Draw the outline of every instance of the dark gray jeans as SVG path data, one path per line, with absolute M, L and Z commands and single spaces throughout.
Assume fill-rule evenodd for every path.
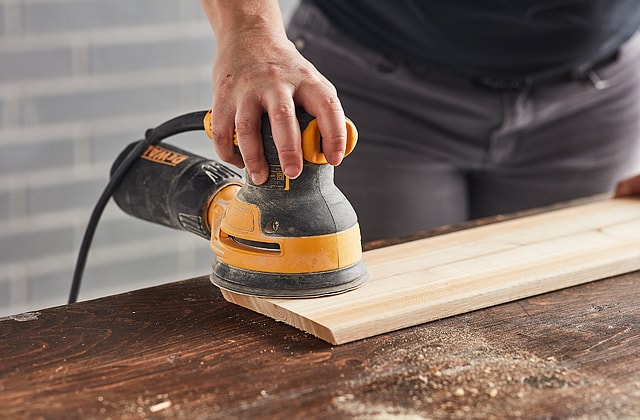
M 640 167 L 640 37 L 636 36 L 624 45 L 617 60 L 593 70 L 607 85 L 599 89 L 587 78 L 533 82 L 520 91 L 495 90 L 478 86 L 466 78 L 434 72 L 390 59 L 336 33 L 318 11 L 308 6 L 301 6 L 290 21 L 288 33 L 299 49 L 337 88 L 347 116 L 353 120 L 359 132 L 359 142 L 355 150 L 336 170 L 336 183 L 356 209 L 365 241 L 388 237 L 396 237 L 480 217 L 547 205 L 552 203 L 610 191 L 618 180 Z

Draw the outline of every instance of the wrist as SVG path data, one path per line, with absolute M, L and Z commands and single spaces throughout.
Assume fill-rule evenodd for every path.
M 202 0 L 202 5 L 216 35 L 217 42 L 223 42 L 229 38 L 250 40 L 254 37 L 262 39 L 286 39 L 286 34 L 279 6 L 277 0 L 244 0 L 240 1 L 234 0 Z

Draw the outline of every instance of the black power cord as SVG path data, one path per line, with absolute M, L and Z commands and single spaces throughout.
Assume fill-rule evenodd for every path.
M 167 121 L 153 129 L 148 129 L 145 134 L 145 138 L 139 141 L 115 170 L 93 209 L 80 246 L 72 281 L 68 302 L 70 304 L 75 303 L 79 293 L 82 277 L 86 264 L 90 247 L 100 218 L 108 202 L 130 168 L 148 146 L 158 144 L 164 139 L 179 133 L 205 129 L 203 124 L 204 118 L 208 111 L 198 111 L 179 116 Z

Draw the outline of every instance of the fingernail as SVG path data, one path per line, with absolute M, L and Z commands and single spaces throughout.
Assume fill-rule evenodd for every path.
M 335 166 L 339 165 L 342 161 L 344 157 L 344 153 L 342 152 L 335 152 L 331 155 L 331 159 L 330 163 Z
M 263 173 L 259 172 L 253 172 L 249 174 L 249 175 L 253 183 L 259 185 L 265 183 L 267 178 Z
M 289 178 L 293 179 L 297 178 L 300 174 L 300 170 L 298 166 L 294 165 L 289 166 L 285 167 L 283 169 L 284 174 Z

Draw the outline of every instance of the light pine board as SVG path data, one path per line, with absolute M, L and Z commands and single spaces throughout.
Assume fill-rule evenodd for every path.
M 303 330 L 333 344 L 340 344 L 511 301 L 640 269 L 640 198 L 624 198 L 607 200 L 525 217 L 365 252 L 364 259 L 371 276 L 370 280 L 359 289 L 335 296 L 309 299 L 271 299 L 251 297 L 223 290 L 225 299 Z

